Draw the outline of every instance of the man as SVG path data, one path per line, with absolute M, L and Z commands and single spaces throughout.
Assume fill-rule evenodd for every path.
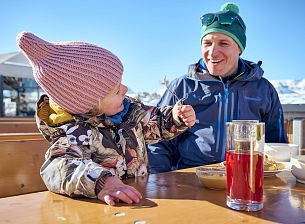
M 246 26 L 240 16 L 238 6 L 232 3 L 225 3 L 220 12 L 204 14 L 201 18 L 202 24 L 201 41 L 202 57 L 196 64 L 190 66 L 188 74 L 174 80 L 170 85 L 160 100 L 159 105 L 174 105 L 177 100 L 182 99 L 183 103 L 192 105 L 196 113 L 197 120 L 195 125 L 184 133 L 171 141 L 163 142 L 149 146 L 148 154 L 151 173 L 165 172 L 171 170 L 192 167 L 220 162 L 225 160 L 225 123 L 234 120 L 258 120 L 265 123 L 265 142 L 287 142 L 287 137 L 284 129 L 282 108 L 276 91 L 270 82 L 263 78 L 263 71 L 261 67 L 261 62 L 255 63 L 239 58 L 246 46 Z

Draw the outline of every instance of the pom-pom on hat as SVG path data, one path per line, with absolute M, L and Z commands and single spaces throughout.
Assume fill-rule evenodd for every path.
M 227 2 L 221 6 L 221 11 L 214 13 L 207 13 L 201 17 L 202 24 L 201 39 L 201 43 L 203 37 L 210 33 L 215 32 L 221 33 L 231 37 L 239 46 L 242 53 L 246 46 L 246 26 L 242 19 L 239 15 L 239 7 L 233 3 Z
M 94 106 L 98 105 L 100 99 L 106 96 L 121 80 L 123 70 L 123 66 L 118 57 L 111 52 L 103 48 L 93 44 L 82 42 L 48 42 L 40 38 L 29 32 L 20 32 L 17 37 L 17 44 L 26 55 L 33 67 L 34 77 L 36 81 L 47 94 L 59 107 L 72 114 L 81 114 L 89 112 Z

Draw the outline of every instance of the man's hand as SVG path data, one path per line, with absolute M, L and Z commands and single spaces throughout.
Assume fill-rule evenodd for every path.
M 182 120 L 185 124 L 186 126 L 191 127 L 195 124 L 196 119 L 196 115 L 194 110 L 192 106 L 188 105 L 178 105 L 176 106 L 175 106 L 178 115 Z
M 110 176 L 112 177 L 107 177 L 105 184 L 103 188 L 99 193 L 98 195 L 98 199 L 103 201 L 109 205 L 113 206 L 116 205 L 116 202 L 121 201 L 130 204 L 135 203 L 139 203 L 142 198 L 141 194 L 134 188 L 131 186 L 124 184 L 119 178 L 115 176 Z

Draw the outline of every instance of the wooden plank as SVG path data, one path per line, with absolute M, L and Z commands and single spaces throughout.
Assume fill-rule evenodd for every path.
M 286 131 L 288 139 L 289 144 L 290 143 L 293 143 L 293 119 L 284 119 L 284 127 Z
M 19 140 L 30 140 L 39 139 L 43 139 L 43 138 L 42 134 L 37 132 L 38 133 L 0 133 L 0 141 L 4 141 Z
M 0 149 L 1 153 L 0 160 L 0 197 L 4 197 L 46 190 L 46 188 L 40 176 L 39 170 L 44 161 L 44 156 L 46 151 L 51 145 L 44 139 L 39 140 L 26 140 L 4 141 L 0 141 Z
M 0 117 L 0 123 L 3 122 L 35 122 L 35 118 L 33 117 Z
M 0 122 L 0 133 L 30 133 L 39 132 L 36 122 Z

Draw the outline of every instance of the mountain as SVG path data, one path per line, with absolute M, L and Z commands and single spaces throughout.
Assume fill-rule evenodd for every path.
M 270 81 L 277 91 L 281 104 L 305 104 L 305 79 L 301 79 L 303 80 L 270 80 Z M 131 91 L 126 94 L 132 97 L 140 99 L 142 102 L 148 105 L 156 105 L 158 101 L 163 94 L 165 90 L 165 88 L 161 88 L 158 92 L 154 93 L 150 93 L 144 92 L 136 93 L 132 91 Z
M 273 85 L 277 91 L 281 102 L 281 104 L 305 104 L 305 79 L 301 80 L 274 80 L 270 81 Z

